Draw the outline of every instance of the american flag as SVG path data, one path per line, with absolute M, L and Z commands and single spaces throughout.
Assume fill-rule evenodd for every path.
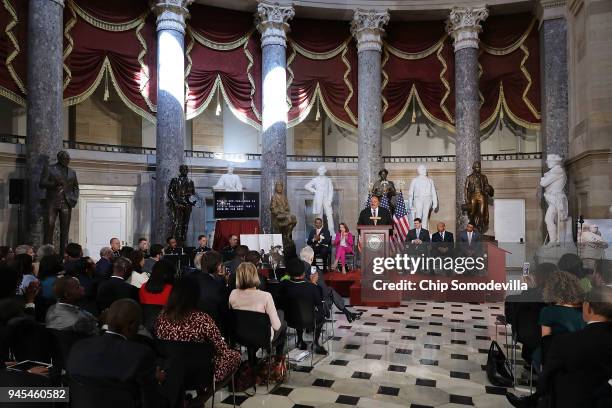
M 400 252 L 402 248 L 410 227 L 409 221 L 402 192 L 400 191 L 397 196 L 397 203 L 393 217 L 394 225 L 393 234 L 390 239 L 391 243 L 391 248 L 394 253 Z
M 386 194 L 383 194 L 381 199 L 380 202 L 380 207 L 384 208 L 390 211 L 390 203 L 388 198 Z
M 367 199 L 364 205 L 364 208 L 370 208 L 371 204 L 371 199 L 372 195 L 370 194 L 369 194 Z

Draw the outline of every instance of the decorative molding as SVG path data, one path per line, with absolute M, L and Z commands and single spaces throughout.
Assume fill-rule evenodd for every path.
M 258 30 L 261 34 L 261 46 L 262 48 L 268 45 L 279 45 L 285 47 L 287 41 L 286 34 L 289 30 L 289 26 L 288 21 L 294 17 L 295 12 L 292 6 L 282 6 L 277 3 L 273 4 L 265 3 L 259 3 L 255 17 L 255 23 Z
M 373 50 L 374 51 L 382 52 L 382 37 L 384 33 L 384 26 L 388 23 L 390 16 L 387 10 L 372 10 L 356 9 L 351 24 L 351 32 L 357 41 L 358 52 Z
M 184 35 L 185 33 L 185 21 L 189 14 L 187 7 L 194 1 L 192 0 L 153 0 L 151 8 L 157 16 L 156 24 L 157 28 L 157 31 L 168 30 L 176 31 Z
M 451 10 L 446 23 L 446 30 L 451 35 L 454 40 L 454 48 L 455 52 L 465 48 L 473 48 L 478 49 L 479 45 L 478 35 L 482 29 L 480 23 L 486 19 L 489 13 L 487 8 L 483 6 L 481 7 L 455 7 Z
M 50 2 L 58 4 L 59 6 L 63 8 L 65 4 L 64 5 L 64 0 L 49 0 Z
M 567 0 L 540 0 L 536 2 L 535 9 L 536 7 L 535 13 L 539 20 L 541 25 L 543 21 L 548 20 L 562 18 L 566 18 L 566 13 L 568 5 Z M 573 0 L 569 6 L 570 7 L 574 6 L 578 3 L 582 4 L 582 0 L 579 1 Z

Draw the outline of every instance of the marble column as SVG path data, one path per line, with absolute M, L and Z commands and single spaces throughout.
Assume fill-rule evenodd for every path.
M 286 87 L 286 34 L 289 28 L 288 21 L 295 15 L 292 6 L 281 6 L 277 4 L 259 3 L 255 18 L 257 28 L 261 34 L 262 66 L 262 139 L 260 201 L 260 219 L 261 227 L 267 232 L 271 231 L 270 199 L 274 191 L 274 185 L 276 181 L 282 181 L 287 192 L 287 147 L 287 113 L 288 109 Z
M 157 28 L 157 83 L 158 87 L 157 102 L 156 145 L 156 172 L 154 206 L 154 216 L 152 224 L 153 242 L 163 244 L 170 232 L 170 217 L 167 204 L 167 192 L 171 179 L 179 175 L 179 166 L 184 162 L 185 138 L 185 115 L 184 110 L 185 94 L 184 71 L 184 48 L 185 20 L 188 15 L 187 7 L 193 0 L 155 0 L 152 7 L 157 16 L 156 24 Z
M 478 52 L 479 42 L 478 35 L 481 30 L 480 23 L 488 17 L 488 10 L 484 7 L 470 8 L 456 7 L 451 10 L 447 22 L 447 30 L 454 40 L 455 64 L 455 111 L 456 143 L 455 147 L 456 197 L 456 233 L 465 229 L 468 221 L 468 215 L 462 211 L 462 206 L 465 202 L 465 193 L 464 189 L 466 178 L 472 171 L 473 162 L 480 161 L 480 111 L 478 67 Z
M 382 85 L 381 60 L 383 27 L 388 23 L 390 16 L 386 10 L 368 10 L 356 9 L 351 24 L 351 31 L 357 42 L 358 56 L 358 158 L 359 162 L 358 179 L 358 205 L 360 210 L 367 198 L 370 186 L 376 181 L 378 172 L 384 167 L 382 157 L 382 112 L 381 89 Z
M 37 247 L 43 242 L 42 201 L 45 191 L 39 188 L 40 176 L 45 165 L 55 162 L 57 153 L 62 149 L 63 129 L 63 110 L 62 106 L 63 92 L 63 0 L 29 0 L 27 35 L 27 137 L 26 170 L 28 185 L 26 212 L 28 217 L 29 241 Z
M 565 15 L 566 0 L 539 0 L 537 7 L 537 12 L 540 23 L 540 56 L 541 78 L 541 129 L 543 160 L 545 162 L 547 154 L 552 153 L 557 154 L 563 158 L 567 158 L 569 142 L 568 129 L 568 76 L 567 43 L 567 21 Z

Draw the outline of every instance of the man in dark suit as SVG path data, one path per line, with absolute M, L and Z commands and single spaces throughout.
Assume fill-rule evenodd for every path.
M 168 406 L 162 393 L 158 382 L 163 380 L 165 375 L 156 365 L 156 357 L 152 349 L 142 344 L 132 341 L 136 337 L 141 321 L 142 312 L 139 305 L 131 299 L 122 299 L 113 303 L 109 310 L 107 321 L 109 329 L 104 334 L 79 341 L 72 348 L 67 361 L 66 370 L 72 381 L 79 382 L 95 381 L 100 382 L 109 382 L 133 386 L 138 400 L 133 404 L 144 408 Z
M 415 228 L 410 230 L 407 235 L 405 242 L 405 248 L 408 255 L 415 256 L 428 255 L 428 243 L 430 242 L 430 238 L 429 231 L 422 227 L 421 220 L 420 218 L 414 218 L 414 224 Z
M 229 315 L 229 309 L 228 305 L 229 297 L 225 279 L 223 275 L 224 271 L 221 254 L 217 251 L 211 250 L 204 255 L 201 262 L 201 271 L 196 271 L 188 275 L 192 279 L 199 285 L 200 295 L 197 305 L 198 309 L 208 314 L 215 322 L 223 333 Z
M 372 195 L 370 199 L 370 208 L 366 208 L 362 210 L 359 216 L 358 225 L 393 225 L 392 215 L 391 215 L 390 211 L 384 208 L 380 207 L 380 199 L 377 195 Z
M 233 275 L 240 264 L 245 261 L 246 256 L 249 251 L 248 247 L 244 245 L 239 245 L 234 252 L 234 258 L 229 261 L 224 263 L 226 270 L 229 274 Z
M 432 248 L 432 255 L 434 256 L 445 257 L 452 256 L 452 251 L 454 242 L 454 238 L 452 233 L 445 230 L 445 222 L 437 222 L 437 231 L 431 236 Z
M 208 239 L 206 235 L 199 235 L 198 238 L 198 247 L 196 250 L 196 254 L 201 253 L 205 253 L 211 250 L 211 248 L 207 245 L 208 241 Z
M 110 278 L 112 274 L 113 262 L 114 257 L 112 251 L 110 247 L 104 247 L 99 251 L 100 259 L 96 264 L 96 268 L 94 276 L 95 280 L 100 283 Z
M 110 306 L 115 301 L 119 299 L 128 298 L 138 301 L 138 289 L 125 281 L 132 274 L 132 268 L 130 260 L 123 257 L 115 259 L 113 266 L 113 274 L 110 279 L 101 283 L 98 289 L 96 300 L 99 310 L 102 311 Z
M 223 258 L 223 262 L 226 262 L 232 260 L 234 256 L 234 251 L 235 251 L 237 247 L 239 242 L 239 237 L 234 234 L 229 237 L 229 245 L 228 245 L 223 248 L 222 247 L 221 253 Z
M 582 330 L 554 336 L 544 362 L 542 375 L 538 377 L 537 392 L 529 397 L 518 397 L 513 394 L 506 394 L 509 401 L 514 407 L 536 407 L 539 398 L 547 394 L 552 396 L 556 408 L 595 407 L 609 407 L 612 397 L 609 381 L 612 377 L 612 287 L 601 286 L 590 291 L 583 305 L 583 318 L 588 325 Z
M 479 233 L 475 230 L 475 226 L 473 222 L 468 222 L 467 226 L 465 231 L 461 232 L 458 242 L 459 246 L 458 251 L 465 256 L 476 256 L 479 252 L 480 248 L 480 244 L 481 238 Z
M 316 218 L 314 228 L 310 232 L 306 244 L 313 248 L 316 257 L 323 259 L 323 272 L 327 272 L 327 265 L 328 259 L 331 249 L 331 236 L 327 227 L 324 226 L 322 218 Z
M 279 308 L 285 311 L 286 318 L 290 313 L 289 311 L 299 298 L 309 309 L 315 309 L 316 329 L 314 333 L 314 353 L 324 355 L 328 354 L 326 349 L 319 344 L 322 326 L 325 317 L 322 303 L 323 299 L 321 289 L 317 284 L 318 274 L 311 275 L 311 280 L 305 280 L 304 265 L 302 261 L 298 258 L 291 258 L 286 262 L 286 266 L 290 279 L 281 282 L 279 290 Z M 297 329 L 298 347 L 302 350 L 307 350 L 307 346 L 303 339 L 303 329 Z

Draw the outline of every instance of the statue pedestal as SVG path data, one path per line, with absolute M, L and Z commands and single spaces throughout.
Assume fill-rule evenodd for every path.
M 552 263 L 556 265 L 561 257 L 565 254 L 570 253 L 577 254 L 577 248 L 573 242 L 567 242 L 563 243 L 559 246 L 548 247 L 544 246 L 540 247 L 536 252 L 535 256 L 535 260 L 537 264 L 546 263 Z

